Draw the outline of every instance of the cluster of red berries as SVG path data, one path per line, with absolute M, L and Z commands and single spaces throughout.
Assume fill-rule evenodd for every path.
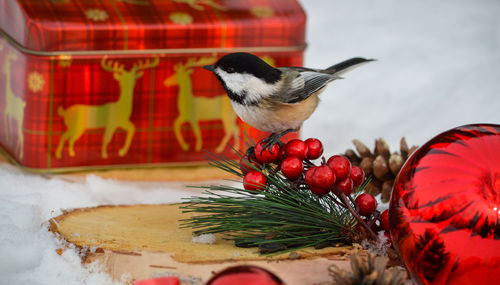
M 313 193 L 321 197 L 328 196 L 342 206 L 350 211 L 358 221 L 358 230 L 368 232 L 373 239 L 377 239 L 375 232 L 383 229 L 390 243 L 388 212 L 387 210 L 381 214 L 377 210 L 377 201 L 371 194 L 363 193 L 354 199 L 350 196 L 355 188 L 361 186 L 365 180 L 365 173 L 360 167 L 352 165 L 349 159 L 342 155 L 333 155 L 326 160 L 323 156 L 323 146 L 320 140 L 314 138 L 310 138 L 304 141 L 295 138 L 285 144 L 279 143 L 267 147 L 264 141 L 258 142 L 252 150 L 240 160 L 240 168 L 244 176 L 243 183 L 245 190 L 262 191 L 267 187 L 267 176 L 280 172 L 297 188 L 308 189 Z M 322 157 L 320 165 L 317 165 L 310 161 Z M 275 167 L 269 166 L 271 164 L 277 165 Z
M 332 193 L 335 195 L 342 193 L 348 196 L 353 192 L 354 188 L 360 186 L 365 180 L 365 176 L 364 172 L 360 167 L 352 165 L 349 159 L 341 155 L 333 155 L 327 160 L 323 159 L 322 163 L 318 167 L 310 161 L 320 158 L 323 153 L 323 146 L 320 140 L 314 138 L 310 138 L 304 141 L 298 139 L 294 139 L 283 145 L 276 143 L 269 148 L 265 148 L 265 142 L 261 141 L 254 147 L 253 155 L 243 157 L 240 162 L 240 168 L 244 176 L 243 183 L 245 189 L 255 191 L 264 190 L 267 183 L 267 178 L 262 172 L 255 169 L 262 169 L 265 164 L 273 163 L 279 166 L 279 169 L 283 175 L 291 181 L 305 184 L 315 195 L 322 196 Z M 363 193 L 354 200 L 360 215 L 368 217 L 375 212 L 377 205 L 375 198 L 371 194 Z
M 310 167 L 305 173 L 305 181 L 313 193 L 322 196 L 328 194 L 331 190 L 334 194 L 338 194 L 340 190 L 346 195 L 350 195 L 355 187 L 359 186 L 364 182 L 365 176 L 363 171 L 360 167 L 352 166 L 351 162 L 345 156 L 339 155 L 334 155 L 329 158 L 325 164 Z
M 240 168 L 244 175 L 244 188 L 248 190 L 263 190 L 267 182 L 267 178 L 262 172 L 254 169 L 263 169 L 264 164 L 274 163 L 278 165 L 281 172 L 284 176 L 292 181 L 296 180 L 303 176 L 305 168 L 304 162 L 311 164 L 310 161 L 319 158 L 323 152 L 323 148 L 322 143 L 317 139 L 311 138 L 304 141 L 297 139 L 292 140 L 282 146 L 280 142 L 269 147 L 265 147 L 265 141 L 258 142 L 250 155 L 243 157 L 240 162 Z

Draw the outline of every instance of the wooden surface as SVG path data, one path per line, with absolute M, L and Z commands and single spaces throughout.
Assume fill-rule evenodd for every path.
M 179 229 L 179 220 L 187 218 L 189 214 L 183 214 L 177 205 L 163 205 L 105 206 L 72 210 L 51 220 L 50 229 L 68 242 L 82 248 L 93 249 L 86 252 L 86 261 L 100 261 L 104 266 L 105 270 L 118 280 L 125 274 L 129 276 L 129 280 L 138 280 L 167 274 L 193 278 L 193 283 L 186 281 L 182 284 L 203 284 L 214 272 L 236 264 L 253 264 L 264 267 L 274 272 L 289 284 L 309 284 L 332 281 L 327 272 L 328 265 L 335 264 L 348 269 L 347 255 L 351 248 L 326 248 L 321 250 L 307 249 L 281 255 L 269 257 L 259 255 L 254 248 L 239 248 L 234 246 L 233 242 L 225 240 L 219 235 L 215 244 L 206 244 L 192 243 L 192 233 L 190 229 Z

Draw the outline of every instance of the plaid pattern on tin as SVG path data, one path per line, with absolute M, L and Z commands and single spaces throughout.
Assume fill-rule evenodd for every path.
M 18 135 L 13 129 L 7 135 L 4 116 L 0 116 L 0 143 L 19 163 L 28 168 L 50 171 L 60 171 L 96 167 L 111 168 L 119 166 L 137 166 L 196 163 L 204 162 L 203 151 L 196 151 L 197 140 L 193 127 L 187 119 L 177 128 L 189 149 L 184 149 L 176 135 L 175 121 L 179 118 L 183 103 L 191 104 L 200 98 L 227 98 L 223 89 L 213 76 L 200 66 L 187 66 L 190 62 L 195 65 L 203 60 L 214 60 L 224 54 L 197 54 L 183 55 L 162 54 L 109 56 L 104 62 L 112 67 L 115 63 L 126 72 L 131 72 L 135 63 L 158 60 L 158 64 L 137 71 L 132 93 L 120 82 L 121 76 L 119 71 L 106 70 L 103 66 L 103 56 L 41 57 L 22 54 L 4 39 L 0 39 L 0 44 L 4 46 L 0 54 L 0 66 L 10 52 L 17 54 L 17 60 L 11 62 L 10 86 L 15 94 L 26 102 L 22 132 L 24 139 L 22 158 L 16 146 Z M 195 121 L 201 132 L 201 149 L 216 153 L 226 132 L 221 114 Z M 257 54 L 272 61 L 277 66 L 302 65 L 302 52 L 291 52 Z M 103 143 L 106 132 L 118 120 L 127 121 L 134 126 L 135 131 L 132 136 L 130 146 L 126 152 L 120 153 L 126 143 L 127 131 L 122 127 L 117 127 L 106 147 L 107 157 L 102 156 Z M 241 138 L 239 146 L 243 150 L 243 130 L 256 140 L 267 135 L 252 128 L 235 118 L 234 123 L 238 128 L 238 134 Z M 4 110 L 6 99 L 6 75 L 0 77 L 0 110 Z M 120 114 L 111 114 L 115 105 L 129 95 L 130 109 L 122 109 Z M 191 89 L 191 97 L 180 102 L 182 84 L 188 84 Z M 182 67 L 187 68 L 187 82 L 175 77 L 181 72 Z M 220 154 L 235 157 L 229 146 L 224 146 Z M 91 123 L 104 115 L 108 121 L 100 125 Z M 77 109 L 72 117 L 66 118 L 62 111 Z M 70 129 L 75 126 L 83 130 L 80 136 Z M 63 136 L 71 132 L 67 141 L 60 146 Z M 84 114 L 94 108 L 94 117 L 88 117 Z M 236 140 L 232 136 L 227 143 L 234 146 Z M 70 150 L 70 142 L 74 138 L 73 155 Z M 197 116 L 192 113 L 186 117 Z
M 305 28 L 305 14 L 296 0 L 118 0 L 103 1 L 99 0 L 1 0 L 0 5 L 0 28 L 25 48 L 36 51 L 73 51 L 122 50 L 205 48 L 261 47 L 270 46 L 300 46 L 304 44 Z
M 296 0 L 108 0 L 0 0 L 0 31 L 8 36 L 0 36 L 0 114 L 0 144 L 23 167 L 43 171 L 61 171 L 129 166 L 200 163 L 205 161 L 201 149 L 230 156 L 234 153 L 225 143 L 244 147 L 241 139 L 239 145 L 233 135 L 225 139 L 225 135 L 235 128 L 240 138 L 244 131 L 256 140 L 267 135 L 250 127 L 228 113 L 225 93 L 213 75 L 201 68 L 202 63 L 224 55 L 221 50 L 261 48 L 258 55 L 266 57 L 276 66 L 301 65 L 305 31 L 305 14 Z

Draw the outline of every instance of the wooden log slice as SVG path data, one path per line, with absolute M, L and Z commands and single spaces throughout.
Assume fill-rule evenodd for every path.
M 125 276 L 129 282 L 153 277 L 169 275 L 180 276 L 183 284 L 203 284 L 215 272 L 236 264 L 251 264 L 263 267 L 275 273 L 289 285 L 300 284 L 311 284 L 332 281 L 327 271 L 328 266 L 335 264 L 344 268 L 349 268 L 348 257 L 351 247 L 340 247 L 317 250 L 310 248 L 286 254 L 271 256 L 260 255 L 255 248 L 236 248 L 232 241 L 224 240 L 221 235 L 216 235 L 217 239 L 214 244 L 192 243 L 192 229 L 179 229 L 180 220 L 188 218 L 190 214 L 183 214 L 177 205 L 154 205 L 104 206 L 71 210 L 50 220 L 50 230 L 68 242 L 82 249 L 86 248 L 84 262 L 99 261 L 107 272 L 115 279 L 119 280 Z

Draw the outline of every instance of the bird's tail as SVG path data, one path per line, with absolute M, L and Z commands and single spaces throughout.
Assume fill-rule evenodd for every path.
M 357 58 L 352 58 L 336 64 L 324 70 L 326 72 L 330 74 L 339 76 L 351 70 L 369 62 L 374 61 L 376 60 L 372 59 L 367 59 L 359 57 L 355 57 Z

